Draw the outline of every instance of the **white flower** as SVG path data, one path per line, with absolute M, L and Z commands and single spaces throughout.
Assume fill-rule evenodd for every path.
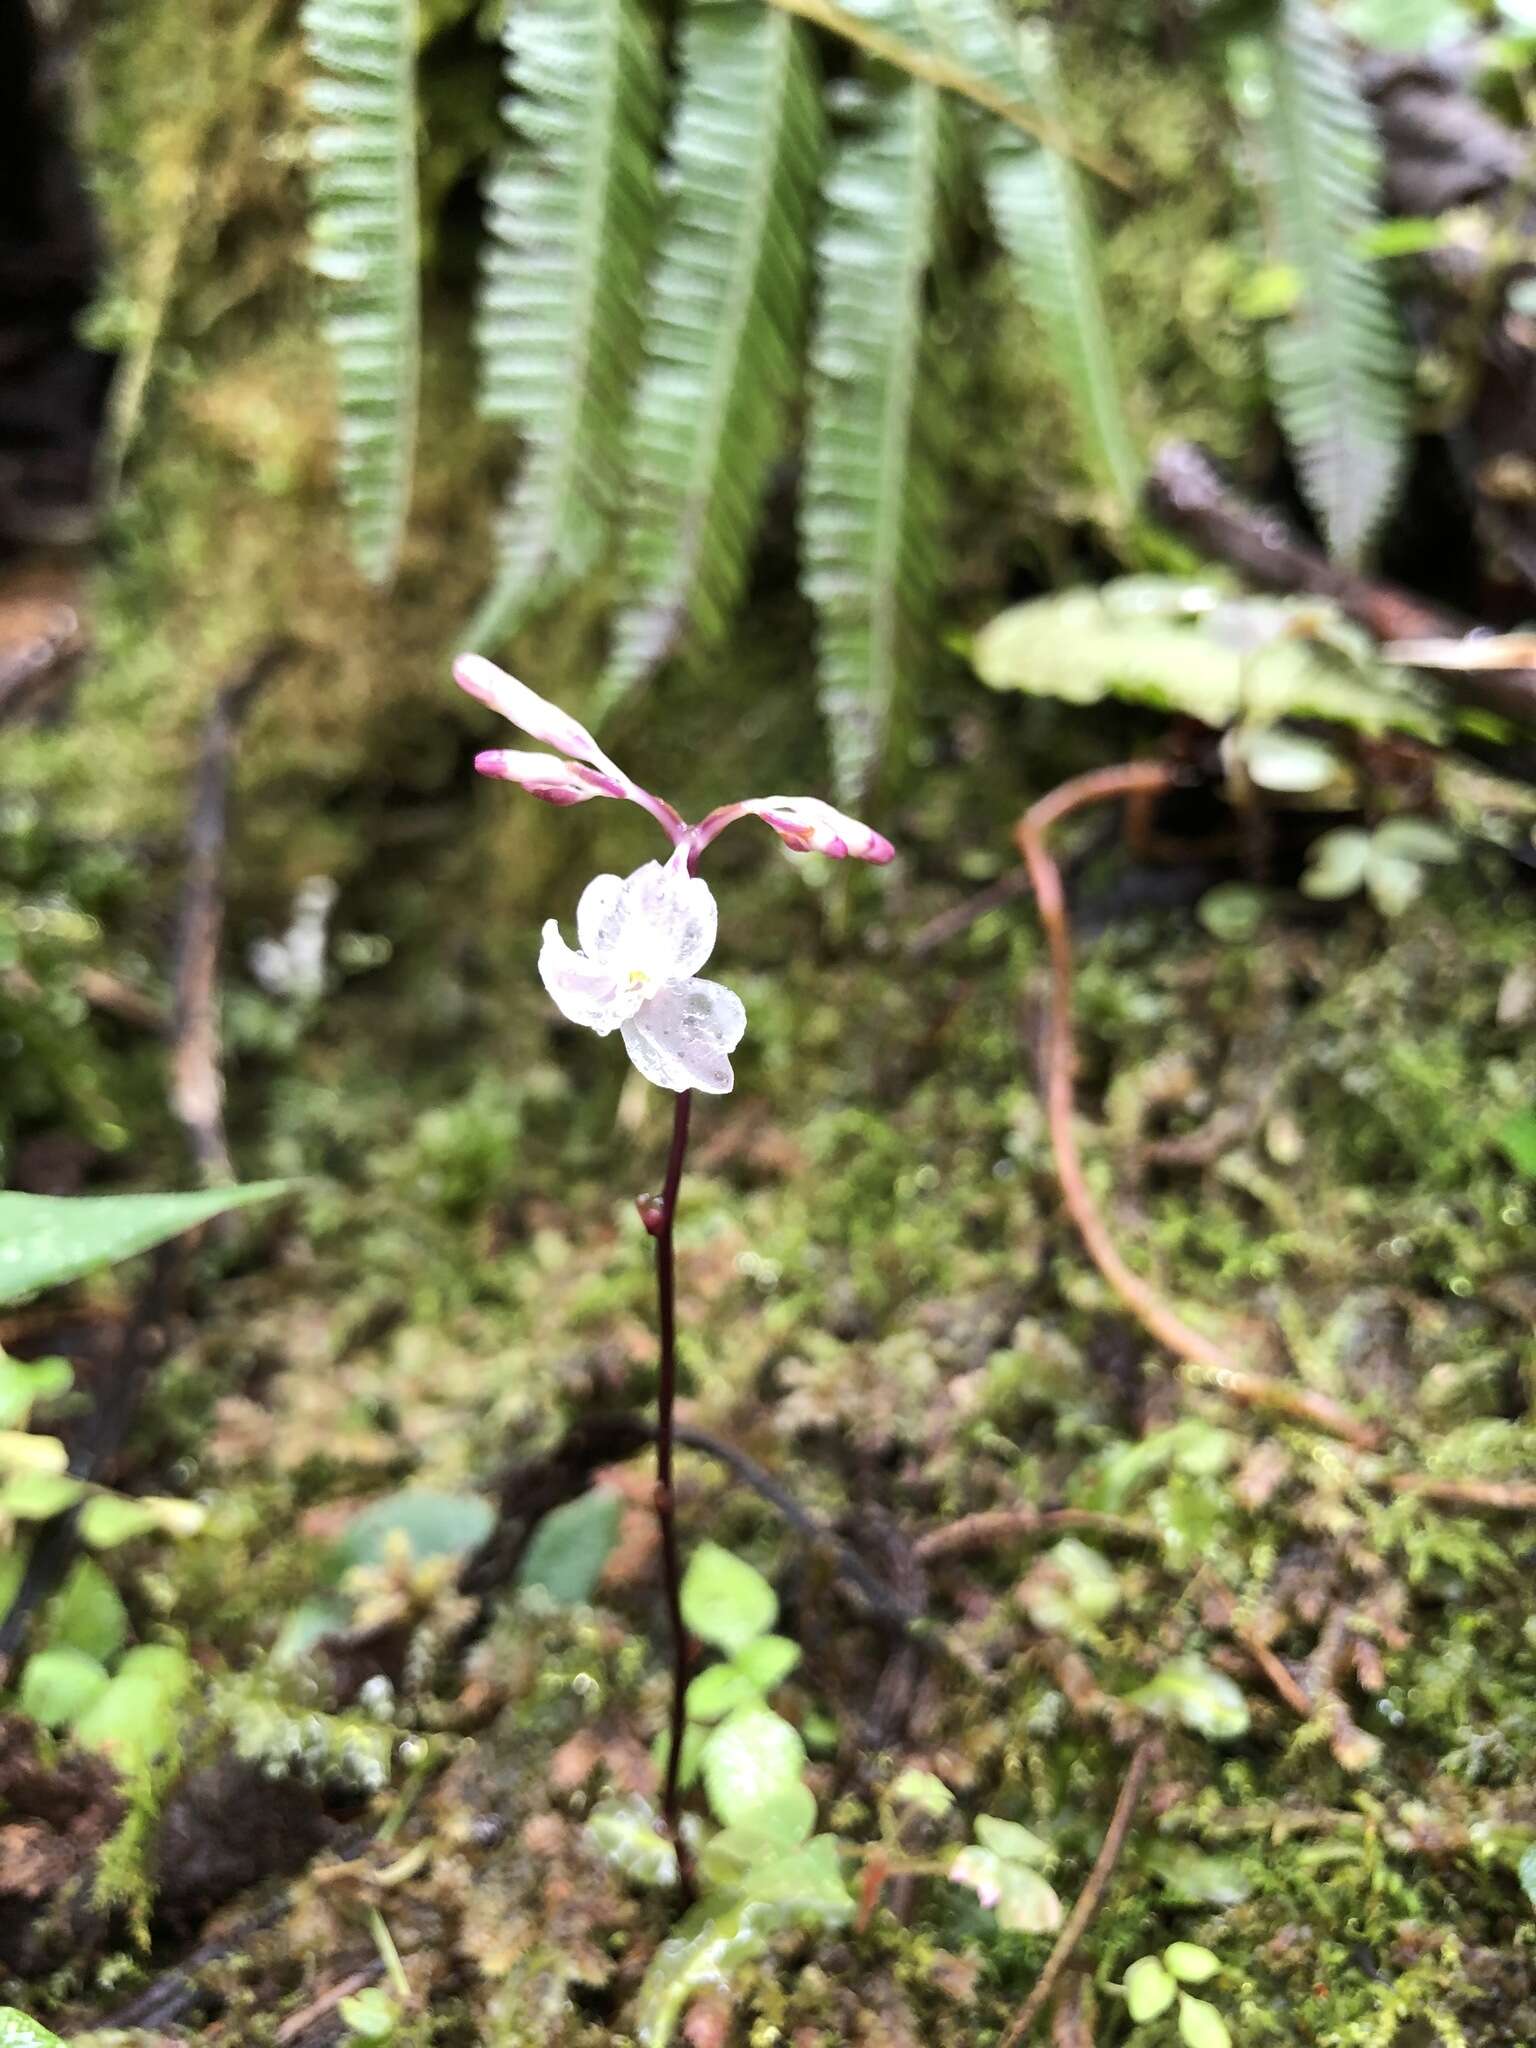
M 675 1091 L 730 1092 L 734 1079 L 729 1056 L 744 1034 L 746 1019 L 741 999 L 724 986 L 695 976 L 712 952 L 717 934 L 717 907 L 707 884 L 687 871 L 686 852 L 680 851 L 665 865 L 649 862 L 627 877 L 600 874 L 585 888 L 577 907 L 578 951 L 568 946 L 553 918 L 545 924 L 538 970 L 548 992 L 567 1019 L 605 1035 L 619 1028 L 632 1062 L 652 1084 Z

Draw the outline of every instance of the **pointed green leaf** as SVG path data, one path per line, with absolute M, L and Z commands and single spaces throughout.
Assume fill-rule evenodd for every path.
M 517 1572 L 519 1587 L 541 1586 L 552 1599 L 567 1606 L 589 1601 L 617 1539 L 620 1511 L 618 1495 L 600 1486 L 552 1511 L 541 1520 Z
M 504 35 L 510 95 L 502 104 L 514 145 L 488 187 L 489 242 L 477 327 L 482 367 L 481 409 L 485 417 L 517 424 L 525 450 L 498 532 L 496 583 L 468 634 L 476 647 L 493 647 L 596 566 L 620 495 L 630 388 L 640 355 L 645 265 L 651 244 L 655 195 L 652 157 L 661 100 L 656 27 L 639 0 L 520 0 L 506 12 Z
M 72 1725 L 90 1708 L 108 1685 L 108 1674 L 102 1663 L 78 1650 L 66 1647 L 50 1647 L 35 1652 L 25 1663 L 19 1687 L 19 1698 L 22 1711 L 48 1730 L 57 1731 Z
M 987 198 L 1000 238 L 1014 266 L 1023 300 L 1037 319 L 1054 368 L 1067 393 L 1085 468 L 1107 493 L 1116 516 L 1123 520 L 1135 510 L 1143 468 L 1128 421 L 1099 275 L 1096 234 L 1079 168 L 1069 156 L 998 126 L 989 141 L 985 170 Z M 1016 31 L 1036 106 L 1060 124 L 1061 95 L 1050 32 L 1038 21 Z
M 1177 1941 L 1168 1945 L 1163 1952 L 1163 1963 L 1174 1977 L 1185 1983 L 1201 1983 L 1218 1973 L 1221 1967 L 1219 1959 L 1211 1950 L 1201 1945 L 1186 1941 Z
M 687 0 L 681 40 L 679 97 L 668 149 L 672 186 L 667 227 L 655 269 L 644 343 L 645 364 L 634 407 L 627 557 L 631 596 L 618 621 L 604 700 L 609 704 L 664 663 L 689 632 L 705 648 L 724 634 L 743 586 L 770 464 L 777 452 L 796 371 L 807 283 L 810 216 L 823 142 L 823 118 L 811 40 L 805 26 L 759 0 Z
M 409 502 L 416 427 L 419 344 L 415 70 L 418 36 L 416 0 L 305 0 L 300 19 L 317 75 L 311 80 L 311 265 L 331 286 L 326 332 L 337 368 L 341 483 L 359 566 L 374 583 L 389 583 L 398 559 Z
M 818 671 L 822 706 L 829 728 L 838 801 L 856 805 L 877 768 L 894 707 L 930 662 L 942 519 L 942 450 L 948 413 L 929 321 L 929 279 L 952 194 L 955 144 L 946 98 L 933 86 L 893 79 L 866 92 L 825 184 L 825 216 L 816 242 L 819 300 L 811 347 L 811 392 L 800 522 L 805 565 L 804 586 L 818 614 Z
M 268 1182 L 181 1194 L 59 1197 L 0 1192 L 0 1303 L 13 1301 L 131 1257 L 227 1212 L 272 1199 L 292 1190 L 291 1181 Z
M 1361 241 L 1379 223 L 1380 151 L 1370 109 L 1361 97 L 1340 29 L 1314 0 L 1279 0 L 1269 31 L 1250 46 L 1240 97 L 1250 119 L 1272 257 L 1295 273 L 1300 288 L 1295 309 L 1267 332 L 1268 361 L 1278 412 L 1296 454 L 1302 488 L 1334 554 L 1358 562 L 1396 496 L 1408 442 L 1410 364 L 1385 273 L 1362 253 Z

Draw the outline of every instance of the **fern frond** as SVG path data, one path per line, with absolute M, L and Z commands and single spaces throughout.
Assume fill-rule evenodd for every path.
M 1141 478 L 1141 464 L 1127 417 L 1099 276 L 1097 238 L 1080 173 L 1067 156 L 999 131 L 988 140 L 985 173 L 988 202 L 1000 238 L 1013 264 L 1022 298 L 1040 323 L 1054 369 L 1066 389 L 1086 468 L 1112 495 L 1120 517 L 1134 508 Z M 1036 105 L 1053 117 L 1059 110 L 1060 95 L 1052 47 L 1043 25 L 1019 32 L 1018 45 Z
M 1334 555 L 1358 561 L 1390 506 L 1404 466 L 1409 426 L 1409 361 L 1393 303 L 1379 268 L 1361 253 L 1361 240 L 1376 223 L 1380 154 L 1371 115 L 1356 88 L 1346 49 L 1332 23 L 1311 0 L 1284 0 L 1259 49 L 1253 127 L 1261 191 L 1274 258 L 1294 274 L 1299 299 L 1292 313 L 1268 332 L 1267 359 L 1277 411 L 1297 458 L 1302 489 Z
M 704 645 L 721 636 L 740 593 L 769 466 L 777 448 L 794 376 L 806 288 L 810 213 L 823 142 L 821 103 L 807 31 L 786 15 L 755 0 L 692 0 L 682 33 L 680 94 L 671 139 L 672 202 L 653 285 L 633 431 L 628 566 L 634 596 L 619 617 L 606 693 L 608 702 L 658 667 L 690 627 Z
M 512 93 L 502 112 L 523 147 L 496 172 L 488 189 L 490 234 L 477 327 L 482 367 L 481 412 L 489 419 L 516 422 L 527 452 L 499 523 L 497 581 L 469 632 L 474 645 L 492 645 L 510 633 L 535 604 L 549 603 L 592 568 L 602 548 L 621 482 L 630 387 L 638 356 L 645 265 L 653 224 L 653 150 L 659 118 L 660 66 L 649 15 L 638 0 L 518 0 L 509 11 L 503 40 Z
M 926 654 L 938 576 L 941 493 L 938 430 L 942 415 L 925 307 L 928 278 L 951 180 L 951 115 L 936 87 L 895 79 L 870 97 L 863 126 L 841 146 L 825 189 L 826 215 L 817 246 L 820 300 L 811 353 L 813 378 L 801 515 L 806 590 L 818 612 L 820 690 L 829 728 L 839 801 L 859 801 L 878 762 L 893 703 Z
M 336 362 L 341 482 L 359 567 L 374 583 L 388 583 L 397 561 L 408 507 L 416 430 L 419 348 L 415 61 L 417 38 L 415 0 L 303 0 L 302 25 L 318 75 L 310 82 L 312 185 L 312 264 L 334 291 L 324 328 Z

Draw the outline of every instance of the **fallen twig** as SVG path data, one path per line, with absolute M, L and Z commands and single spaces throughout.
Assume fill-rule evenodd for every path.
M 1060 871 L 1046 844 L 1046 834 L 1060 819 L 1085 806 L 1136 793 L 1168 790 L 1180 773 L 1172 764 L 1147 760 L 1094 771 L 1069 780 L 1032 806 L 1018 825 L 1016 838 L 1030 875 L 1050 951 L 1051 989 L 1044 1061 L 1047 1120 L 1062 1196 L 1090 1257 L 1112 1289 L 1152 1336 L 1195 1372 L 1201 1381 L 1240 1405 L 1286 1416 L 1367 1450 L 1377 1447 L 1380 1435 L 1332 1398 L 1306 1388 L 1236 1366 L 1223 1348 L 1185 1322 L 1121 1257 L 1093 1202 L 1083 1174 L 1075 1130 L 1075 1049 L 1071 1013 L 1073 970 L 1070 929 Z
M 924 958 L 967 930 L 991 911 L 1005 907 L 1028 892 L 1029 885 L 1027 873 L 1011 868 L 993 882 L 964 900 L 938 913 L 919 929 L 906 944 L 907 957 L 914 959 Z
M 1112 1816 L 1090 1875 L 1063 1927 L 1034 1987 L 1001 2041 L 998 2048 L 1019 2048 L 1050 1999 L 1058 1982 L 1099 1909 L 1128 1837 L 1150 1767 L 1159 1745 L 1156 1737 L 1144 1738 L 1133 1752 Z
M 1072 1508 L 1045 1510 L 1026 1507 L 977 1512 L 919 1537 L 913 1552 L 923 1564 L 987 1549 L 1006 1543 L 1046 1537 L 1065 1531 L 1081 1531 L 1114 1540 L 1156 1544 L 1160 1539 L 1153 1526 L 1108 1513 Z
M 1400 1473 L 1388 1475 L 1379 1483 L 1393 1492 L 1428 1500 L 1438 1505 L 1472 1511 L 1521 1514 L 1536 1513 L 1536 1484 L 1525 1482 L 1445 1478 L 1422 1474 Z

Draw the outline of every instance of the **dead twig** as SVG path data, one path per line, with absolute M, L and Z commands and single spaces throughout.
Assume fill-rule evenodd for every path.
M 1091 1198 L 1082 1169 L 1075 1131 L 1075 1048 L 1071 1012 L 1073 973 L 1071 935 L 1060 871 L 1046 844 L 1046 834 L 1064 817 L 1082 807 L 1139 792 L 1161 792 L 1174 786 L 1180 772 L 1170 763 L 1146 761 L 1097 770 L 1069 780 L 1032 806 L 1017 826 L 1016 837 L 1031 879 L 1050 952 L 1051 990 L 1044 1062 L 1047 1119 L 1056 1168 L 1065 1204 L 1090 1257 L 1112 1289 L 1150 1334 L 1194 1371 L 1199 1380 L 1240 1405 L 1281 1415 L 1368 1450 L 1378 1446 L 1380 1435 L 1333 1399 L 1307 1388 L 1238 1367 L 1223 1348 L 1185 1322 L 1121 1257 Z
M 1312 1699 L 1278 1654 L 1256 1634 L 1250 1630 L 1236 1629 L 1235 1637 L 1285 1705 L 1303 1721 L 1310 1719 L 1313 1711 Z
M 1380 1483 L 1392 1492 L 1424 1499 L 1441 1506 L 1477 1512 L 1524 1514 L 1536 1513 L 1536 1483 L 1448 1478 L 1413 1473 L 1398 1473 L 1386 1476 Z
M 1073 1907 L 1032 1990 L 999 2044 L 999 2048 L 1018 2048 L 1048 2004 L 1057 1985 L 1099 1909 L 1125 1845 L 1157 1747 L 1157 1737 L 1147 1737 L 1139 1743 L 1133 1753 L 1110 1822 L 1088 1880 Z
M 905 950 L 908 958 L 921 960 L 960 935 L 993 910 L 1003 908 L 1029 892 L 1027 873 L 1011 868 L 996 880 L 965 900 L 938 913 L 918 930 L 907 943 Z
M 914 1554 L 923 1564 L 993 1548 L 1003 1544 L 1049 1536 L 1066 1531 L 1078 1531 L 1127 1542 L 1156 1544 L 1160 1539 L 1152 1525 L 1097 1511 L 1067 1508 L 1044 1510 L 1025 1507 L 974 1513 L 919 1537 L 914 1546 Z
M 256 654 L 218 691 L 204 728 L 187 836 L 187 866 L 177 930 L 173 976 L 174 994 L 170 1092 L 173 1110 L 185 1130 L 202 1178 L 213 1185 L 233 1178 L 224 1130 L 218 963 L 223 920 L 222 864 L 228 824 L 228 791 L 236 734 L 255 696 L 290 655 L 290 644 L 276 641 Z
M 275 2041 L 282 2048 L 298 2041 L 316 2023 L 332 2011 L 346 1998 L 383 1977 L 385 1968 L 381 1961 L 376 1961 L 367 1966 L 355 1971 L 317 1996 L 311 2003 L 285 2020 L 276 2032 Z

